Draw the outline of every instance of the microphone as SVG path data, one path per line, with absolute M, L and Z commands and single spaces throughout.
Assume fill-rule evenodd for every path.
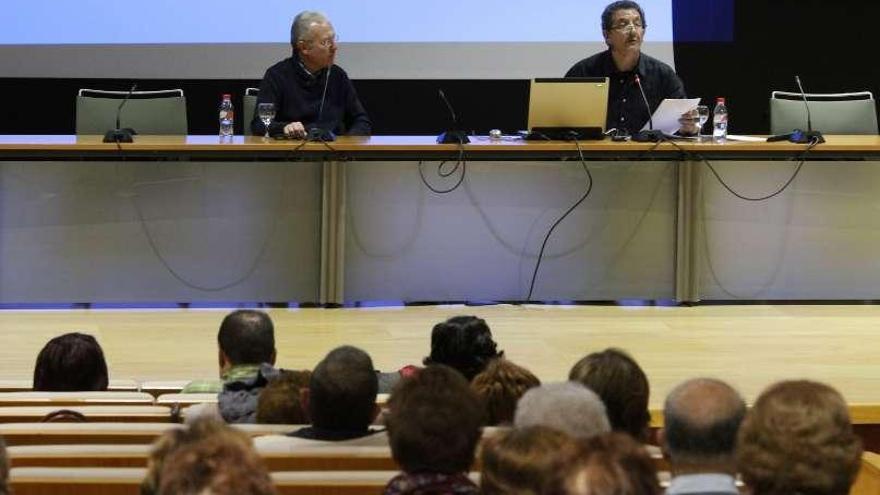
M 440 134 L 437 138 L 437 143 L 444 144 L 454 143 L 461 144 L 466 144 L 471 142 L 465 132 L 459 129 L 459 120 L 450 102 L 442 89 L 438 89 L 438 94 L 445 104 L 451 117 L 452 128 Z
M 138 86 L 135 82 L 117 108 L 115 124 L 115 129 L 106 131 L 102 142 L 109 143 L 132 143 L 133 139 L 132 136 L 138 133 L 132 128 L 120 128 L 121 112 L 123 108 Z
M 649 130 L 645 131 L 640 131 L 632 136 L 632 141 L 643 142 L 656 142 L 664 140 L 665 137 L 662 131 L 653 130 L 653 120 L 651 108 L 645 93 L 638 74 L 635 74 L 634 79 L 635 84 L 638 86 L 643 101 L 648 112 L 649 120 L 648 119 Z
M 805 106 L 807 117 L 807 130 L 806 132 L 796 129 L 792 134 L 789 140 L 796 143 L 810 143 L 814 142 L 819 143 L 824 143 L 825 140 L 820 131 L 813 131 L 811 121 L 811 114 L 807 98 L 800 79 L 798 75 L 795 75 L 795 80 L 801 94 Z
M 335 140 L 335 136 L 331 129 L 325 129 L 320 126 L 330 77 L 333 64 L 331 64 L 327 69 L 323 91 L 319 108 L 319 113 L 316 122 L 307 128 L 307 134 L 306 139 L 310 141 L 315 141 L 330 142 Z

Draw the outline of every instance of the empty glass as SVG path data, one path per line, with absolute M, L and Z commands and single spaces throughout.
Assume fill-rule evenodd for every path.
M 275 115 L 275 107 L 273 103 L 260 103 L 257 110 L 259 118 L 263 123 L 265 127 L 265 139 L 269 139 L 269 127 Z
M 697 110 L 699 118 L 699 128 L 698 137 L 701 141 L 703 138 L 703 130 L 705 123 L 709 120 L 710 112 L 708 106 L 704 105 L 698 105 Z

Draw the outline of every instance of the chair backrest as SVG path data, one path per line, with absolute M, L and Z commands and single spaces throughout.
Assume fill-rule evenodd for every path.
M 63 409 L 74 411 L 83 415 L 88 422 L 126 422 L 130 423 L 143 422 L 157 423 L 158 422 L 171 422 L 171 411 L 169 407 L 148 405 L 118 405 L 114 406 L 100 405 L 74 406 L 0 406 L 0 423 L 32 423 L 39 422 L 51 413 Z
M 875 495 L 880 493 L 880 454 L 869 452 L 864 452 L 862 458 L 861 467 L 858 476 L 851 489 L 850 495 Z
M 117 391 L 73 392 L 56 392 L 22 391 L 20 392 L 0 392 L 0 407 L 23 406 L 57 406 L 80 405 L 152 405 L 154 400 L 151 395 L 141 392 Z
M 135 91 L 122 109 L 120 120 L 121 127 L 134 129 L 138 134 L 157 135 L 186 135 L 188 131 L 187 123 L 186 100 L 181 89 L 159 91 Z M 103 134 L 108 130 L 114 129 L 117 111 L 122 99 L 129 93 L 124 91 L 107 91 L 87 89 L 81 89 L 77 95 L 76 108 L 76 134 Z
M 243 100 L 243 123 L 244 135 L 250 135 L 251 123 L 253 119 L 259 93 L 259 88 L 246 88 Z
M 159 395 L 156 399 L 156 404 L 161 405 L 178 405 L 182 407 L 205 403 L 218 403 L 218 394 L 214 393 L 168 393 Z
M 21 392 L 32 391 L 32 387 L 33 383 L 32 379 L 0 379 L 0 392 Z M 109 383 L 108 390 L 113 391 L 139 391 L 139 385 L 137 381 L 129 379 L 111 379 Z
M 856 93 L 819 94 L 807 94 L 813 130 L 828 134 L 877 135 L 878 125 L 875 101 L 871 92 L 858 92 Z M 807 114 L 801 93 L 773 91 L 770 98 L 771 134 L 788 133 L 795 129 L 807 130 Z

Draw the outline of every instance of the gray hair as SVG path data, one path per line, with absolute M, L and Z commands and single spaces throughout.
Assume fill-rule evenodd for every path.
M 599 396 L 585 386 L 575 382 L 562 382 L 547 384 L 531 389 L 518 401 L 514 421 L 514 427 L 521 427 L 539 425 L 554 428 L 579 439 L 587 439 L 611 431 L 605 407 Z
M 302 11 L 294 19 L 291 26 L 291 31 L 290 42 L 295 51 L 298 42 L 304 40 L 310 29 L 311 25 L 316 24 L 330 23 L 328 19 L 323 13 L 315 11 Z

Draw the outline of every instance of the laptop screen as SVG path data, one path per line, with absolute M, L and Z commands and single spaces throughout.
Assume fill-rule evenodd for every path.
M 609 87 L 608 78 L 536 78 L 531 81 L 528 120 L 529 130 L 544 129 L 593 129 L 604 133 L 606 121 Z

